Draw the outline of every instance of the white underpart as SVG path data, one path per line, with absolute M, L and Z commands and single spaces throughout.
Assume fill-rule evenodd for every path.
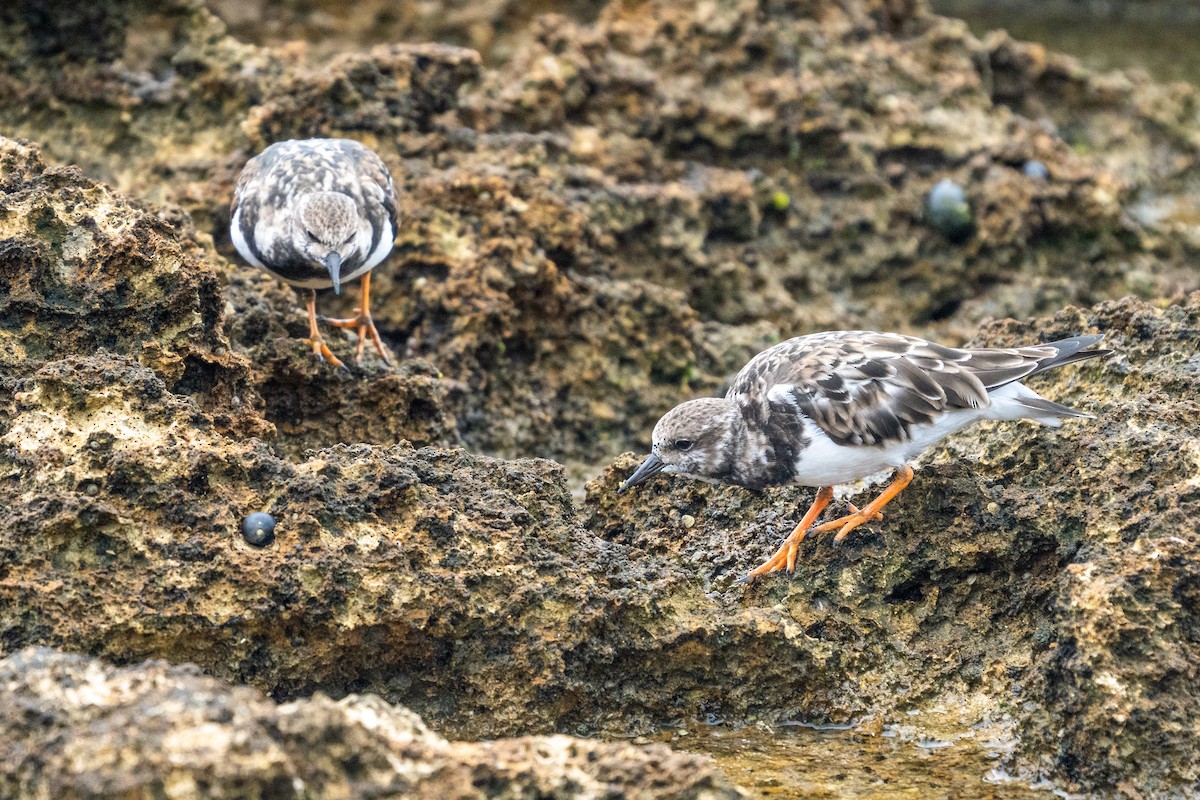
M 394 234 L 393 226 L 390 221 L 385 223 L 377 245 L 360 267 L 348 275 L 343 275 L 340 279 L 344 282 L 348 282 L 370 270 L 384 260 L 390 252 L 393 246 Z M 371 230 L 368 226 L 360 229 L 356 243 L 356 249 L 360 252 L 367 252 L 371 241 Z
M 1010 420 L 1029 419 L 1051 426 L 1061 426 L 1061 420 L 1051 413 L 1031 408 L 1019 402 L 1020 398 L 1041 398 L 1018 381 L 989 392 L 990 405 L 982 408 L 957 410 L 943 413 L 931 423 L 913 426 L 908 440 L 881 447 L 873 446 L 844 446 L 836 444 L 811 420 L 804 419 L 804 433 L 810 444 L 799 453 L 795 464 L 796 476 L 793 483 L 810 486 L 827 486 L 847 483 L 902 466 L 930 447 L 951 434 L 979 420 Z M 776 386 L 768 394 L 773 399 L 780 398 L 792 390 L 790 386 Z
M 242 231 L 241 224 L 241 209 L 240 207 L 231 220 L 231 236 L 233 244 L 240 255 L 248 262 L 254 266 L 265 269 L 264 265 L 254 254 L 246 240 Z

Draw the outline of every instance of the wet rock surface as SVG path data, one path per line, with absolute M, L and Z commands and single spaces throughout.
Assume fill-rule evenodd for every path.
M 50 797 L 203 798 L 326 796 L 452 797 L 456 798 L 579 797 L 673 798 L 679 800 L 712 800 L 745 797 L 699 757 L 671 752 L 667 747 L 584 741 L 563 736 L 518 738 L 481 743 L 449 742 L 428 729 L 416 714 L 373 697 L 351 695 L 335 702 L 322 694 L 279 706 L 252 689 L 228 687 L 190 667 L 174 667 L 160 661 L 118 669 L 93 659 L 30 647 L 0 661 L 0 704 L 5 722 L 0 728 L 0 752 L 6 765 L 0 787 L 6 796 Z
M 759 4 L 729 0 L 712 4 L 622 3 L 538 18 L 536 5 L 506 4 L 503 46 L 488 52 L 420 42 L 309 52 L 303 44 L 242 43 L 201 3 L 96 3 L 84 18 L 50 18 L 23 2 L 0 12 L 0 196 L 0 654 L 42 644 L 124 665 L 161 657 L 284 700 L 368 692 L 408 707 L 454 738 L 562 732 L 626 735 L 677 721 L 857 720 L 869 731 L 911 709 L 956 706 L 1020 739 L 1006 766 L 1074 790 L 1172 796 L 1196 783 L 1196 466 L 1198 283 L 1192 264 L 1200 237 L 1185 210 L 1197 176 L 1196 90 L 1086 71 L 1066 59 L 999 35 L 980 40 L 915 3 Z M 794 577 L 738 582 L 776 547 L 811 499 L 800 487 L 763 493 L 658 480 L 616 497 L 657 417 L 680 400 L 715 391 L 750 355 L 782 337 L 827 327 L 904 329 L 946 340 L 1008 345 L 1101 331 L 1116 355 L 1039 378 L 1038 391 L 1098 416 L 1054 430 L 1014 425 L 965 431 L 925 458 L 917 479 L 886 516 L 836 548 L 814 537 Z M 349 135 L 379 150 L 402 189 L 396 250 L 371 285 L 376 323 L 401 364 L 330 370 L 299 341 L 307 326 L 295 293 L 235 260 L 226 235 L 231 184 L 245 159 L 276 138 Z M 924 216 L 928 191 L 943 179 L 963 186 L 973 228 L 952 242 Z M 274 540 L 258 548 L 243 539 L 242 520 L 259 511 L 275 517 Z M 357 296 L 321 297 L 321 313 L 346 316 Z M 69 46 L 82 26 L 101 33 L 87 50 Z M 471 41 L 450 13 L 451 42 Z

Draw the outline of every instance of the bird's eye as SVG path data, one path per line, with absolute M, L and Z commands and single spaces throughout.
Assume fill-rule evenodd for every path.
M 692 448 L 694 443 L 690 440 L 686 439 L 679 439 L 674 442 L 674 448 L 679 451 L 686 452 Z
M 306 229 L 306 234 L 310 242 L 319 242 L 318 236 L 311 231 Z

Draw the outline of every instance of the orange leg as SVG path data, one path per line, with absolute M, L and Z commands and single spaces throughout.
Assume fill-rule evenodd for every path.
M 812 529 L 813 533 L 839 529 L 834 538 L 834 544 L 840 544 L 852 530 L 869 521 L 876 518 L 882 518 L 881 509 L 893 499 L 912 481 L 914 473 L 910 466 L 904 465 L 894 479 L 879 496 L 860 511 L 851 506 L 855 512 L 842 518 L 825 523 Z
M 825 532 L 831 530 L 837 529 L 851 520 L 859 518 L 863 513 L 854 503 L 846 502 L 847 507 L 850 509 L 850 514 L 842 517 L 822 524 L 811 529 L 810 532 Z M 883 513 L 877 512 L 869 519 L 873 521 L 883 519 Z
M 304 341 L 311 346 L 314 354 L 319 358 L 326 359 L 335 367 L 344 367 L 343 363 L 331 352 L 317 327 L 316 304 L 316 291 L 310 288 L 307 304 L 307 309 L 310 328 L 309 338 Z
M 327 319 L 330 325 L 340 328 L 357 328 L 358 341 L 355 353 L 356 364 L 361 362 L 366 340 L 369 336 L 381 358 L 391 367 L 392 361 L 374 325 L 369 307 L 370 301 L 370 282 L 371 274 L 369 271 L 363 275 L 361 283 L 361 300 L 359 312 L 356 317 L 344 319 Z
M 789 572 L 794 570 L 799 546 L 812 524 L 833 498 L 833 487 L 821 487 L 807 512 L 773 556 L 761 565 L 750 572 L 747 577 L 751 579 L 767 573 L 786 568 Z

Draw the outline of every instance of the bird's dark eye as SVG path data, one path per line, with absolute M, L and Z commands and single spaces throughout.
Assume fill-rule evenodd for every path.
M 308 238 L 311 242 L 319 242 L 318 236 L 311 231 L 306 230 L 306 234 Z
M 679 451 L 686 452 L 692 448 L 694 443 L 690 440 L 686 439 L 679 439 L 674 442 L 674 448 Z

